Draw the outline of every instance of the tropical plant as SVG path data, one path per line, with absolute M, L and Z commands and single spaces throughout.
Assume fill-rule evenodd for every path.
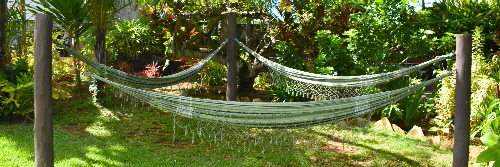
M 482 104 L 481 109 L 478 113 L 477 115 L 478 125 L 471 134 L 471 138 L 475 137 L 477 133 L 481 132 L 481 134 L 490 133 L 500 134 L 500 92 L 498 84 L 500 81 L 500 72 L 497 71 L 495 75 L 484 74 L 487 76 L 491 79 L 494 79 L 496 83 L 494 84 L 496 96 L 491 96 L 485 99 L 483 103 Z
M 353 75 L 357 74 L 360 69 L 356 69 L 355 61 L 348 52 L 347 47 L 345 44 L 347 41 L 347 39 L 341 38 L 337 35 L 333 34 L 328 30 L 320 30 L 315 37 L 315 40 L 318 44 L 318 54 L 317 58 L 313 61 L 314 65 L 314 72 L 327 75 Z
M 449 134 L 451 133 L 450 129 L 451 123 L 452 125 L 453 120 L 448 120 L 444 122 L 441 122 L 441 121 L 437 119 L 433 119 L 434 123 L 438 126 L 434 126 L 432 127 L 427 131 L 437 132 L 437 133 L 441 132 L 440 136 L 441 135 L 445 134 Z
M 427 58 L 435 55 L 430 55 L 434 39 L 431 35 L 433 31 L 422 28 L 423 23 L 418 20 L 418 16 L 413 7 L 406 4 L 401 1 L 386 0 L 382 0 L 365 7 L 364 12 L 353 14 L 351 24 L 356 25 L 344 34 L 349 36 L 348 41 L 348 48 L 355 60 L 357 60 L 356 64 L 362 66 L 361 69 L 369 69 L 365 72 L 368 74 L 390 71 L 400 68 L 399 63 L 408 58 Z
M 471 134 L 471 138 L 475 137 L 477 133 L 481 132 L 481 134 L 489 133 L 493 133 L 500 134 L 500 99 L 496 98 L 493 99 L 488 101 L 491 103 L 486 103 L 484 107 L 485 109 L 478 113 L 478 119 L 479 125 L 476 125 L 475 129 Z
M 269 88 L 271 83 L 271 77 L 269 73 L 267 72 L 262 72 L 264 73 L 260 73 L 255 79 L 254 85 L 253 85 L 254 87 L 263 88 Z
M 300 70 L 307 71 L 307 67 L 301 55 L 297 55 L 289 45 L 285 42 L 280 42 L 279 44 L 275 46 L 275 49 L 279 52 L 277 56 L 278 58 L 279 63 L 284 65 L 288 67 Z
M 424 92 L 425 88 L 422 88 L 418 90 L 406 97 L 401 100 L 399 104 L 400 110 L 402 112 L 395 112 L 398 116 L 403 122 L 405 126 L 413 126 L 420 119 L 423 114 L 423 111 L 421 107 L 424 102 L 422 102 L 426 99 L 422 97 L 422 96 Z
M 204 69 L 200 72 L 202 83 L 205 84 L 209 85 L 216 86 L 222 85 L 226 83 L 226 73 L 227 67 L 224 65 L 217 62 L 211 60 Z
M 500 143 L 499 138 L 500 138 L 497 134 L 489 133 L 485 133 L 480 139 L 484 145 L 488 147 L 488 148 L 480 153 L 477 158 L 477 163 L 487 163 L 493 161 L 494 161 L 493 166 L 494 167 L 500 167 Z
M 488 100 L 494 92 L 495 81 L 486 75 L 494 75 L 500 66 L 500 62 L 496 56 L 489 60 L 485 58 L 485 54 L 483 51 L 483 44 L 485 40 L 482 27 L 476 27 L 474 31 L 472 43 L 473 45 L 471 75 L 473 79 L 471 81 L 471 116 L 470 114 L 471 122 L 471 128 L 475 129 L 482 123 L 481 116 L 483 112 L 487 111 L 485 106 L 489 105 Z M 452 119 L 454 110 L 455 103 L 454 99 L 455 95 L 455 84 L 456 80 L 452 77 L 449 77 L 441 80 L 441 87 L 438 91 L 438 95 L 436 101 L 436 113 L 438 114 L 437 118 L 443 121 Z M 454 62 L 451 68 L 454 69 Z
M 0 80 L 0 91 L 4 92 L 9 95 L 4 96 L 0 96 L 2 104 L 0 107 L 0 114 L 8 115 L 12 114 L 14 115 L 27 116 L 33 112 L 33 97 L 34 99 L 33 90 L 33 76 L 32 72 L 22 72 L 15 76 L 15 81 L 9 81 L 5 75 Z
M 152 31 L 146 21 L 146 20 L 123 20 L 117 22 L 114 27 L 107 36 L 108 37 L 107 42 L 108 49 L 110 53 L 110 61 L 129 61 L 134 58 L 141 57 L 149 57 L 153 55 L 160 50 L 158 44 L 158 40 L 154 36 Z
M 94 57 L 96 62 L 103 64 L 107 64 L 106 47 L 105 49 L 106 39 L 106 35 L 107 29 L 110 25 L 111 17 L 117 12 L 123 8 L 127 6 L 126 5 L 119 9 L 115 9 L 115 0 L 86 0 L 84 6 L 85 10 L 89 13 L 89 19 L 94 28 L 96 42 L 94 46 Z M 100 81 L 96 81 L 96 98 L 100 99 L 104 97 L 104 92 L 100 91 L 104 87 L 104 82 Z
M 80 41 L 80 36 L 87 31 L 90 26 L 88 22 L 89 18 L 89 14 L 83 7 L 86 1 L 87 0 L 73 0 L 69 1 L 51 0 L 42 0 L 38 1 L 33 1 L 39 5 L 32 8 L 33 13 L 38 12 L 48 14 L 54 16 L 54 21 L 57 23 L 67 32 L 70 39 L 70 47 L 75 51 L 79 52 L 78 44 Z M 73 56 L 73 65 L 76 67 L 74 72 L 76 79 L 76 85 L 77 89 L 81 88 L 81 78 L 79 61 Z
M 297 102 L 304 101 L 307 99 L 305 98 L 300 96 L 296 96 L 287 92 L 286 90 L 279 88 L 274 87 L 272 86 L 270 90 L 267 91 L 270 93 L 267 97 L 271 99 L 269 100 L 280 102 Z

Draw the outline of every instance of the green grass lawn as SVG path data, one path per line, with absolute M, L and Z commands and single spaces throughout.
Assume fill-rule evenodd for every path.
M 335 125 L 325 125 L 306 129 L 284 130 L 264 130 L 235 128 L 223 129 L 214 124 L 204 125 L 201 130 L 195 128 L 187 129 L 182 126 L 200 124 L 188 119 L 176 118 L 176 127 L 174 132 L 174 115 L 147 107 L 137 107 L 124 104 L 115 100 L 110 100 L 104 106 L 96 105 L 90 100 L 82 98 L 77 100 L 58 101 L 55 106 L 54 129 L 55 166 L 451 166 L 452 153 L 443 151 L 420 140 L 392 132 L 354 127 L 340 129 Z M 33 129 L 33 123 L 21 123 L 7 124 L 0 124 L 0 166 L 34 166 Z M 184 131 L 199 133 L 206 137 L 196 137 L 190 133 L 185 135 Z

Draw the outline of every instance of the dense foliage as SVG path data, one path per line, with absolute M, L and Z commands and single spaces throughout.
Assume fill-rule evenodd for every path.
M 242 32 L 240 37 L 255 50 L 263 50 L 264 56 L 276 56 L 280 63 L 296 69 L 328 75 L 359 75 L 380 73 L 399 69 L 412 60 L 426 60 L 436 56 L 451 53 L 454 49 L 454 34 L 467 33 L 474 33 L 472 100 L 471 124 L 473 129 L 471 137 L 489 134 L 500 134 L 500 97 L 495 96 L 500 78 L 499 46 L 500 36 L 500 3 L 495 1 L 470 1 L 448 0 L 444 3 L 438 3 L 419 11 L 405 1 L 385 0 L 348 1 L 332 2 L 312 0 L 301 1 L 281 0 L 279 4 L 262 1 L 255 2 L 245 1 L 228 3 L 220 1 L 209 2 L 201 1 L 190 2 L 159 0 L 139 0 L 137 4 L 144 5 L 140 12 L 143 17 L 138 20 L 128 21 L 117 21 L 110 18 L 117 9 L 110 1 L 77 1 L 73 3 L 57 3 L 60 1 L 44 0 L 45 8 L 57 16 L 63 30 L 71 36 L 81 37 L 82 49 L 86 56 L 95 58 L 102 63 L 125 60 L 128 64 L 133 64 L 135 59 L 156 55 L 164 59 L 177 59 L 181 57 L 190 57 L 201 58 L 218 46 L 225 37 L 224 12 L 229 8 L 260 13 L 237 18 L 239 26 L 249 32 Z M 0 70 L 0 115 L 13 114 L 29 116 L 32 111 L 33 88 L 32 67 L 33 44 L 28 31 L 22 41 L 16 42 L 18 32 L 25 21 L 22 16 L 24 12 L 12 7 L 7 12 L 7 24 L 2 36 L 6 37 L 6 56 Z M 435 94 L 428 94 L 421 90 L 384 110 L 380 114 L 411 127 L 425 116 L 437 116 L 437 126 L 449 126 L 453 119 L 454 111 L 454 78 L 450 77 L 442 80 Z M 268 73 L 260 72 L 257 64 L 251 56 L 242 54 L 238 57 L 240 83 L 268 89 L 271 97 L 278 101 L 302 101 L 307 99 L 293 96 L 269 84 L 271 80 Z M 54 99 L 63 99 L 67 96 L 68 86 L 73 79 L 70 59 L 61 59 L 54 51 Z M 215 60 L 201 73 L 203 82 L 210 85 L 223 85 L 225 81 L 225 60 L 223 56 L 218 56 L 223 58 Z M 410 80 L 421 77 L 417 74 L 390 83 L 384 87 L 377 87 L 377 92 L 411 85 Z M 454 59 L 435 65 L 435 69 L 454 69 Z M 157 64 L 152 64 L 155 70 L 150 77 L 160 76 Z M 71 6 L 79 11 L 65 10 L 64 5 Z M 200 15 L 186 16 L 193 13 Z M 107 9 L 93 7 L 103 6 Z M 49 5 L 50 2 L 59 6 Z M 202 14 L 210 17 L 201 17 Z

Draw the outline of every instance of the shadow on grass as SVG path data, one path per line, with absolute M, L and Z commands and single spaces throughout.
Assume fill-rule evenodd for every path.
M 419 139 L 387 131 L 370 129 L 365 134 L 363 128 L 353 126 L 344 131 L 353 135 L 344 140 L 342 138 L 337 140 L 350 146 L 355 146 L 355 148 L 364 150 L 365 153 L 359 155 L 369 155 L 369 157 L 360 157 L 359 161 L 392 161 L 389 163 L 398 162 L 404 165 L 417 166 L 426 166 L 430 164 L 433 166 L 440 166 L 435 163 L 443 163 L 440 165 L 447 166 L 446 161 L 442 159 L 436 160 L 436 155 L 442 158 L 452 155 L 448 152 L 442 151 Z M 332 136 L 321 132 L 313 131 L 309 133 L 313 133 L 319 136 Z M 333 138 L 329 137 L 329 140 L 336 140 Z
M 55 106 L 54 136 L 55 166 L 277 166 L 346 166 L 361 161 L 370 161 L 370 157 L 365 154 L 340 154 L 323 150 L 320 148 L 325 143 L 323 139 L 314 139 L 323 136 L 329 133 L 306 130 L 285 130 L 282 135 L 280 131 L 257 130 L 245 128 L 223 129 L 220 125 L 206 124 L 204 130 L 208 139 L 192 138 L 191 129 L 181 127 L 189 125 L 195 127 L 200 122 L 192 122 L 186 118 L 178 118 L 182 122 L 174 128 L 174 116 L 166 112 L 148 108 L 131 101 L 125 101 L 112 97 L 104 101 L 102 106 L 94 103 L 87 97 L 57 102 Z M 22 124 L 18 125 L 0 125 L 0 143 L 0 150 L 16 150 L 21 153 L 12 155 L 0 154 L 4 156 L 0 166 L 11 166 L 20 162 L 21 166 L 33 166 L 33 139 L 32 124 Z M 402 161 L 402 164 L 419 165 L 418 160 L 414 160 L 395 152 L 387 151 L 390 147 L 386 149 L 377 148 L 361 142 L 347 141 L 347 144 L 368 150 L 369 154 L 377 154 L 377 159 L 388 161 Z M 229 137 L 223 140 L 219 139 L 224 135 Z M 243 136 L 230 139 L 229 136 Z M 182 135 L 186 130 L 188 135 Z M 260 131 L 255 133 L 249 131 Z M 306 132 L 312 134 L 302 134 Z M 385 134 L 376 134 L 380 136 Z

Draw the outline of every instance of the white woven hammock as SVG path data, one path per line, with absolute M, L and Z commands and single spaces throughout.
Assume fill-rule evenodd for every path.
M 205 67 L 208 63 L 221 49 L 227 42 L 227 40 L 221 44 L 221 46 L 208 56 L 196 64 L 187 69 L 177 73 L 170 75 L 161 77 L 151 78 L 138 76 L 130 74 L 124 72 L 110 67 L 96 62 L 69 48 L 54 39 L 53 43 L 64 49 L 70 53 L 78 59 L 88 65 L 98 74 L 119 83 L 124 84 L 135 87 L 154 88 L 164 87 L 174 85 L 183 82 L 196 75 Z

